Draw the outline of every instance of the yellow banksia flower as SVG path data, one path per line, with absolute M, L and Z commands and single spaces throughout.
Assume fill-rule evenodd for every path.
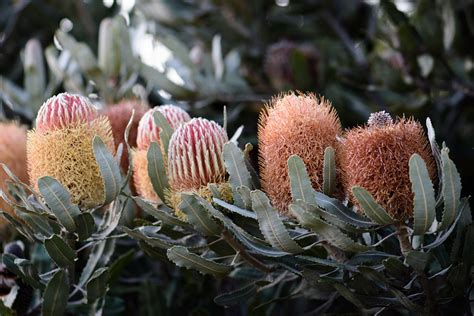
M 357 203 L 351 192 L 352 186 L 360 186 L 367 190 L 382 207 L 397 221 L 404 221 L 412 216 L 413 202 L 413 196 L 409 174 L 409 159 L 415 153 L 419 154 L 426 163 L 431 179 L 435 179 L 435 163 L 430 149 L 428 140 L 420 123 L 412 119 L 399 118 L 395 123 L 387 112 L 379 112 L 371 115 L 366 126 L 353 128 L 347 132 L 340 146 L 338 153 L 342 171 L 342 182 L 353 203 Z
M 137 148 L 133 150 L 132 154 L 134 171 L 133 176 L 135 186 L 139 195 L 150 201 L 159 202 L 159 198 L 154 190 L 148 174 L 148 166 L 147 153 L 151 142 L 155 141 L 160 145 L 160 128 L 156 125 L 153 117 L 153 113 L 158 111 L 165 117 L 172 128 L 175 129 L 186 122 L 190 120 L 189 114 L 177 106 L 169 105 L 165 105 L 151 108 L 144 114 L 139 123 L 137 133 Z
M 258 130 L 259 152 L 259 162 L 263 189 L 268 195 L 273 205 L 283 214 L 288 214 L 288 206 L 292 200 L 287 162 L 290 155 L 298 155 L 304 162 L 313 186 L 316 190 L 321 191 L 323 179 L 324 149 L 329 146 L 336 148 L 337 141 L 336 137 L 341 133 L 341 125 L 336 112 L 329 101 L 311 94 L 300 94 L 290 93 L 273 99 L 266 107 L 260 116 Z
M 0 163 L 4 163 L 21 181 L 26 183 L 28 182 L 28 178 L 26 162 L 26 144 L 27 132 L 25 128 L 16 123 L 12 122 L 8 123 L 0 123 Z M 9 179 L 8 175 L 0 167 L 0 188 L 4 193 L 8 195 L 8 190 L 6 181 Z M 1 198 L 0 199 L 0 209 L 14 216 L 14 211 L 12 207 Z M 4 218 L 0 216 L 0 236 L 2 236 L 8 222 Z
M 37 183 L 38 179 L 44 176 L 51 176 L 58 180 L 70 192 L 72 201 L 85 208 L 92 208 L 100 205 L 104 202 L 105 192 L 103 181 L 93 150 L 93 140 L 96 135 L 100 137 L 109 150 L 114 153 L 114 141 L 110 124 L 107 117 L 99 115 L 97 110 L 86 97 L 65 93 L 49 98 L 39 110 L 36 122 L 36 128 L 28 133 L 27 144 L 28 170 L 31 184 L 38 190 Z

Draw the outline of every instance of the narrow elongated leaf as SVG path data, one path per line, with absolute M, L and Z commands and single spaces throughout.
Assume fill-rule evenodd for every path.
M 411 251 L 407 254 L 406 258 L 406 262 L 416 271 L 423 271 L 428 263 L 431 256 L 429 252 Z
M 158 220 L 160 220 L 164 223 L 169 225 L 186 226 L 184 227 L 189 226 L 189 224 L 172 215 L 171 214 L 164 211 L 159 208 L 157 208 L 145 201 L 139 197 L 133 197 L 133 199 L 141 209 L 152 216 Z
M 303 161 L 300 157 L 296 155 L 292 155 L 288 160 L 288 169 L 290 180 L 291 192 L 293 201 L 301 200 L 309 204 L 314 203 L 314 191 Z
M 332 196 L 334 194 L 336 187 L 336 175 L 335 154 L 335 150 L 331 147 L 327 147 L 324 152 L 323 180 L 323 193 L 328 196 Z
M 256 213 L 260 229 L 265 238 L 273 247 L 291 253 L 299 253 L 304 251 L 290 236 L 278 214 L 270 204 L 268 197 L 260 190 L 255 190 L 251 192 L 252 206 Z
M 60 223 L 70 232 L 74 232 L 76 227 L 75 226 L 74 217 L 80 214 L 80 211 L 77 205 L 71 203 L 70 193 L 55 179 L 46 175 L 45 177 L 38 179 L 38 184 L 39 190 L 47 204 Z
M 211 236 L 220 234 L 221 228 L 217 224 L 211 217 L 207 211 L 198 201 L 192 194 L 186 194 L 182 193 L 181 196 L 182 201 L 178 207 L 187 215 L 188 222 L 192 224 L 197 231 L 206 236 Z
M 109 78 L 113 78 L 117 76 L 120 70 L 120 44 L 119 31 L 118 26 L 112 18 L 106 18 L 101 21 L 99 29 L 98 48 L 98 55 L 97 57 L 99 66 L 105 75 Z
M 46 88 L 46 75 L 41 44 L 37 39 L 33 38 L 26 43 L 24 55 L 24 86 L 30 97 L 31 102 L 30 105 L 34 108 L 36 112 L 44 101 L 44 92 Z
M 163 155 L 159 146 L 156 142 L 152 142 L 149 148 L 147 153 L 148 169 L 148 173 L 150 180 L 157 195 L 160 197 L 161 201 L 166 202 L 165 192 L 169 187 L 168 179 L 166 170 L 167 170 L 164 159 Z
M 17 211 L 17 215 L 27 223 L 36 234 L 40 234 L 44 236 L 45 238 L 49 238 L 53 233 L 53 230 L 50 225 L 47 219 L 41 216 L 34 214 Z
M 88 303 L 92 303 L 96 300 L 104 296 L 107 290 L 108 286 L 109 272 L 108 268 L 100 268 L 96 270 L 87 283 L 86 289 L 87 291 L 87 299 Z
M 89 213 L 85 212 L 80 214 L 74 218 L 77 230 L 77 233 L 80 241 L 86 240 L 88 238 L 94 233 L 95 229 L 95 224 L 93 216 Z
M 435 160 L 437 167 L 439 183 L 440 183 L 438 190 L 439 190 L 438 193 L 442 191 L 442 183 L 443 185 L 442 176 L 442 167 L 441 154 L 440 149 L 436 141 L 436 137 L 434 129 L 431 122 L 430 118 L 427 118 L 426 121 L 427 132 L 433 156 Z
M 157 111 L 153 112 L 153 118 L 156 125 L 160 127 L 160 141 L 163 146 L 165 153 L 166 156 L 168 153 L 169 142 L 174 131 L 174 130 L 169 123 L 165 117 L 161 112 Z
M 50 256 L 59 267 L 63 267 L 65 268 L 70 266 L 74 263 L 75 257 L 75 253 L 73 249 L 59 236 L 55 234 L 50 238 L 45 240 L 44 245 L 47 251 Z
M 143 231 L 139 228 L 130 229 L 126 227 L 122 227 L 122 230 L 128 234 L 131 237 L 137 240 L 141 240 L 145 242 L 151 246 L 156 248 L 167 249 L 174 245 L 178 244 L 176 241 L 164 235 L 148 234 Z M 146 228 L 145 226 L 141 228 Z
M 125 266 L 131 261 L 135 252 L 135 249 L 130 249 L 119 257 L 110 265 L 109 272 L 109 282 L 114 282 L 120 275 L 120 274 Z
M 367 192 L 364 188 L 357 186 L 352 187 L 352 192 L 359 203 L 362 209 L 367 216 L 373 221 L 379 224 L 384 225 L 392 224 L 394 221 L 391 217 L 375 200 L 368 191 Z
M 248 299 L 256 294 L 258 289 L 254 282 L 244 286 L 234 291 L 218 295 L 214 298 L 214 302 L 218 305 L 223 306 L 228 306 L 237 304 L 240 302 L 244 302 Z
M 5 253 L 1 255 L 1 261 L 8 270 L 9 272 L 13 273 L 34 288 L 43 290 L 45 286 L 40 280 L 36 267 L 29 260 L 16 258 L 16 256 L 12 254 Z
M 183 267 L 189 269 L 194 269 L 198 271 L 203 274 L 208 274 L 213 275 L 217 277 L 224 277 L 232 271 L 232 267 L 230 266 L 218 263 L 189 252 L 187 248 L 180 246 L 175 246 L 167 250 L 167 257 L 178 266 Z
M 456 217 L 458 208 L 460 204 L 461 188 L 461 179 L 456 167 L 452 160 L 449 158 L 448 151 L 445 147 L 441 152 L 442 166 L 442 180 L 443 184 L 442 193 L 444 201 L 444 209 L 442 219 L 438 230 L 446 229 L 453 222 Z
M 422 158 L 417 154 L 413 154 L 409 161 L 409 173 L 412 186 L 412 190 L 414 194 L 414 235 L 422 235 L 429 229 L 435 217 L 435 207 L 436 203 L 434 194 L 433 185 L 430 179 L 426 165 Z
M 84 267 L 82 271 L 79 279 L 78 286 L 81 287 L 85 285 L 93 273 L 96 267 L 103 255 L 107 240 L 103 240 L 95 245 L 92 249 L 85 267 Z
M 243 152 L 238 148 L 236 144 L 231 142 L 227 142 L 223 148 L 223 156 L 226 169 L 229 175 L 229 182 L 234 189 L 241 186 L 251 187 L 251 177 L 250 173 L 247 169 Z
M 236 190 L 237 192 L 240 196 L 242 200 L 244 208 L 251 208 L 251 197 L 250 193 L 251 191 L 248 187 L 244 186 L 238 186 Z
M 357 296 L 346 287 L 343 285 L 338 283 L 334 283 L 333 285 L 334 287 L 343 297 L 356 306 L 360 309 L 363 310 L 365 307 L 361 301 L 357 298 Z
M 241 216 L 254 219 L 256 220 L 257 219 L 257 215 L 255 213 L 245 209 L 243 209 L 219 199 L 213 198 L 213 202 L 226 209 Z
M 97 163 L 99 167 L 103 181 L 105 192 L 104 205 L 108 204 L 113 201 L 117 197 L 120 192 L 121 184 L 121 178 L 120 169 L 116 161 L 113 156 L 108 149 L 99 136 L 95 136 L 93 140 L 93 148 Z
M 60 269 L 54 275 L 47 285 L 43 296 L 42 315 L 47 316 L 60 316 L 64 315 L 67 304 L 69 293 L 69 282 L 66 270 Z

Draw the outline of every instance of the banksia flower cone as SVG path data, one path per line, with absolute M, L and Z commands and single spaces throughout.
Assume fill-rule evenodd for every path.
M 26 165 L 26 142 L 27 134 L 26 129 L 15 123 L 0 123 L 0 162 L 5 164 L 21 181 L 26 182 L 28 181 L 28 177 Z M 1 167 L 0 169 L 0 189 L 7 194 L 8 192 L 6 180 L 10 179 Z M 12 207 L 2 199 L 0 197 L 0 209 L 14 215 Z M 2 231 L 7 222 L 0 216 L 0 231 Z
M 409 160 L 412 154 L 417 153 L 422 157 L 428 168 L 431 179 L 435 178 L 435 166 L 427 138 L 420 123 L 411 119 L 402 118 L 394 122 L 386 112 L 379 112 L 371 115 L 367 126 L 354 128 L 348 131 L 338 151 L 341 165 L 343 185 L 349 194 L 352 202 L 356 203 L 351 191 L 353 186 L 360 186 L 366 189 L 374 198 L 395 220 L 403 221 L 412 216 L 413 198 L 409 176 Z
M 27 146 L 28 168 L 31 184 L 37 189 L 37 180 L 44 176 L 50 176 L 55 178 L 68 189 L 71 195 L 72 202 L 78 204 L 82 207 L 90 208 L 98 206 L 103 203 L 105 196 L 103 181 L 93 150 L 93 139 L 97 134 L 110 150 L 114 152 L 114 141 L 109 120 L 104 116 L 100 116 L 88 98 L 77 95 L 62 93 L 47 100 L 40 109 L 36 121 L 36 129 L 28 133 Z
M 286 214 L 288 205 L 291 201 L 291 195 L 287 161 L 291 155 L 298 155 L 304 161 L 313 186 L 316 190 L 320 191 L 322 186 L 323 178 L 324 150 L 329 146 L 336 148 L 336 136 L 341 133 L 341 126 L 337 114 L 329 102 L 323 98 L 318 99 L 315 95 L 297 95 L 292 93 L 273 99 L 260 116 L 258 132 L 259 144 L 259 159 L 262 183 L 263 189 L 269 196 L 274 206 L 282 213 Z
M 189 114 L 177 106 L 169 105 L 164 105 L 149 110 L 144 114 L 139 123 L 137 134 L 137 149 L 133 152 L 134 170 L 134 182 L 139 195 L 151 201 L 160 201 L 154 190 L 148 175 L 148 169 L 147 152 L 151 142 L 156 141 L 160 145 L 160 128 L 155 123 L 153 116 L 154 112 L 158 111 L 165 117 L 172 128 L 176 129 L 182 124 L 190 120 Z
M 134 110 L 135 112 L 131 127 L 129 134 L 128 141 L 131 147 L 136 147 L 137 133 L 139 121 L 146 111 L 147 107 L 139 101 L 135 100 L 124 100 L 116 104 L 107 106 L 107 108 L 102 113 L 107 116 L 110 122 L 115 143 L 116 150 L 120 144 L 123 143 L 123 153 L 121 159 L 121 164 L 122 170 L 127 171 L 129 166 L 128 161 L 128 152 L 125 143 L 124 134 L 128 123 Z

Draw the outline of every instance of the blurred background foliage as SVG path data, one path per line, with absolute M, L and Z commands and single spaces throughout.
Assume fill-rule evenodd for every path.
M 331 100 L 338 111 L 345 127 L 351 127 L 365 122 L 371 112 L 385 109 L 395 115 L 413 116 L 423 121 L 428 115 L 432 120 L 439 140 L 445 140 L 462 176 L 464 196 L 473 192 L 474 130 L 474 0 L 371 1 L 341 0 L 278 0 L 274 1 L 206 0 L 72 0 L 2 0 L 0 4 L 0 93 L 1 117 L 8 119 L 19 119 L 30 125 L 35 112 L 47 97 L 63 90 L 91 95 L 98 103 L 109 104 L 126 97 L 146 98 L 151 105 L 178 103 L 194 115 L 205 116 L 223 123 L 223 106 L 227 108 L 228 129 L 230 136 L 241 125 L 245 126 L 241 142 L 251 141 L 255 146 L 258 114 L 264 103 L 276 94 L 291 89 L 320 94 Z M 193 307 L 197 314 L 211 305 L 215 292 L 231 290 L 231 284 L 205 283 L 196 272 L 182 271 L 179 278 L 200 281 L 186 284 L 188 288 L 177 290 L 177 270 L 164 265 L 146 267 L 147 262 L 136 256 L 126 270 L 132 271 L 139 265 L 149 272 L 139 279 L 125 276 L 121 279 L 129 287 L 118 287 L 113 290 L 137 293 L 151 293 L 144 288 L 160 286 L 160 291 L 152 291 L 160 297 L 137 296 L 161 310 L 181 312 Z M 103 18 L 113 18 L 106 21 L 103 29 L 115 32 L 110 43 L 100 31 Z M 198 303 L 191 299 L 196 290 L 201 294 L 209 293 L 208 302 L 203 296 Z M 131 311 L 141 302 L 132 300 L 127 308 Z M 180 297 L 190 299 L 174 305 Z

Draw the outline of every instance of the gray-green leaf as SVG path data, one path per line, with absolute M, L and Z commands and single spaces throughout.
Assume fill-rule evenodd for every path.
M 174 131 L 174 130 L 169 123 L 165 117 L 162 113 L 158 111 L 154 111 L 153 114 L 153 118 L 156 126 L 159 126 L 160 130 L 160 141 L 163 146 L 166 156 L 168 152 L 169 142 Z
M 217 223 L 212 219 L 210 215 L 207 211 L 198 201 L 195 196 L 191 194 L 187 194 L 183 193 L 181 196 L 182 201 L 178 207 L 187 215 L 188 222 L 193 225 L 194 228 L 202 234 L 206 236 L 211 236 L 220 234 L 221 229 Z
M 461 188 L 461 179 L 456 167 L 453 161 L 449 158 L 448 151 L 445 147 L 441 152 L 442 168 L 442 180 L 443 184 L 442 191 L 444 202 L 444 209 L 441 224 L 440 222 L 439 230 L 446 229 L 453 222 L 456 217 L 458 208 L 460 204 Z
M 175 246 L 167 250 L 167 257 L 178 266 L 183 267 L 189 269 L 194 269 L 198 271 L 203 274 L 208 274 L 213 275 L 217 277 L 223 277 L 227 275 L 231 272 L 232 268 L 231 266 L 226 265 L 218 263 L 189 252 L 187 248 L 180 246 Z
M 44 245 L 48 253 L 55 263 L 60 267 L 65 268 L 71 266 L 74 262 L 76 256 L 74 250 L 59 236 L 55 234 L 50 238 L 44 240 Z
M 332 196 L 334 194 L 336 187 L 336 175 L 335 154 L 335 150 L 331 147 L 327 147 L 324 152 L 324 156 L 323 179 L 323 193 L 328 196 Z
M 379 224 L 384 225 L 392 224 L 394 221 L 391 217 L 375 200 L 368 191 L 367 192 L 364 188 L 357 186 L 352 187 L 352 192 L 359 203 L 362 209 L 367 216 L 373 221 Z
M 69 282 L 66 271 L 60 268 L 54 275 L 47 285 L 44 293 L 43 298 L 42 315 L 47 316 L 60 316 L 64 315 L 67 304 L 69 293 Z
M 296 155 L 292 155 L 288 160 L 288 169 L 290 180 L 291 192 L 293 201 L 301 200 L 307 203 L 311 204 L 315 202 L 314 193 L 315 192 L 313 188 L 304 163 L 300 157 Z
M 117 197 L 120 192 L 121 184 L 121 178 L 120 169 L 117 162 L 107 148 L 99 136 L 95 136 L 93 140 L 93 148 L 97 163 L 99 167 L 103 181 L 105 193 L 104 201 L 104 205 L 108 204 L 113 201 Z
M 148 169 L 148 174 L 151 182 L 156 193 L 164 203 L 166 202 L 165 191 L 169 186 L 165 163 L 163 155 L 159 146 L 156 142 L 152 142 L 149 148 L 147 153 Z
M 87 293 L 87 299 L 88 303 L 92 303 L 96 300 L 104 296 L 106 292 L 108 287 L 108 283 L 109 273 L 108 268 L 100 268 L 96 270 L 87 283 L 86 287 Z

